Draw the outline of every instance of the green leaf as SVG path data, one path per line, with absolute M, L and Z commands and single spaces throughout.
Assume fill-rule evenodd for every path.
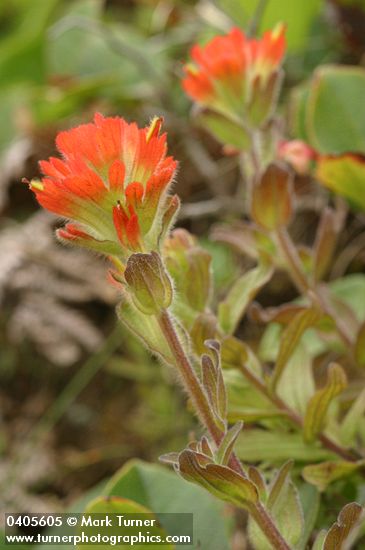
M 237 338 L 230 336 L 226 336 L 221 343 L 221 359 L 223 368 L 228 369 L 240 369 L 240 365 L 245 365 L 256 375 L 260 378 L 262 377 L 262 367 L 258 359 L 249 346 Z
M 212 258 L 211 254 L 202 248 L 191 234 L 185 230 L 180 228 L 173 231 L 170 236 L 165 242 L 164 249 L 164 258 L 165 264 L 174 282 L 175 290 L 173 307 L 176 315 L 184 325 L 190 328 L 192 324 L 196 319 L 197 315 L 204 312 L 211 297 L 212 289 L 212 277 L 211 262 Z
M 345 154 L 340 156 L 324 156 L 319 158 L 316 171 L 316 176 L 321 183 L 337 194 L 346 198 L 354 206 L 365 210 L 365 157 L 360 155 L 350 154 Z
M 228 118 L 223 115 L 216 112 L 206 110 L 198 113 L 194 118 L 196 123 L 207 129 L 216 139 L 224 145 L 232 147 L 241 151 L 248 149 L 251 143 L 250 137 L 245 128 L 240 123 Z
M 323 546 L 326 536 L 327 533 L 325 529 L 322 529 L 318 534 L 315 539 L 312 549 L 313 550 L 323 550 Z
M 290 478 L 290 470 L 293 462 L 288 462 L 282 466 L 273 482 L 267 503 L 268 510 L 273 518 L 278 529 L 290 546 L 294 547 L 299 541 L 303 531 L 303 513 L 298 493 Z M 262 550 L 272 550 L 272 546 L 266 539 L 261 531 L 251 518 L 249 520 L 249 536 L 255 548 Z
M 263 475 L 260 471 L 259 469 L 254 466 L 249 466 L 248 469 L 248 476 L 251 480 L 256 486 L 258 490 L 260 498 L 261 501 L 265 503 L 267 499 L 267 488 L 264 476 Z
M 217 322 L 216 318 L 211 312 L 206 312 L 199 315 L 196 318 L 192 327 L 189 331 L 193 348 L 196 354 L 199 356 L 206 352 L 205 340 L 214 339 L 217 333 Z M 178 314 L 177 317 L 181 318 Z
M 272 482 L 269 490 L 269 494 L 267 504 L 268 509 L 272 510 L 277 501 L 280 497 L 285 488 L 290 477 L 290 473 L 293 466 L 293 460 L 288 460 L 278 471 Z
M 315 281 L 321 280 L 327 272 L 332 260 L 338 237 L 343 227 L 346 215 L 342 209 L 337 211 L 329 208 L 325 208 L 322 213 L 320 219 L 316 234 L 316 237 L 313 249 L 313 277 Z
M 212 263 L 211 267 L 214 280 L 214 288 L 218 291 L 222 292 L 222 289 L 226 289 L 239 275 L 239 271 L 236 259 L 229 247 L 221 243 L 210 240 L 201 239 L 201 244 L 209 253 L 212 257 Z
M 59 0 L 53 0 L 30 2 L 27 0 L 19 0 L 13 4 L 16 9 L 14 14 L 15 30 L 3 38 L 0 43 L 0 84 L 2 88 L 6 85 L 27 81 L 30 82 L 41 83 L 45 81 L 46 75 L 46 29 L 51 17 L 54 12 Z
M 47 51 L 48 62 L 52 73 L 63 76 L 80 78 L 99 75 L 105 77 L 113 75 L 119 77 L 119 85 L 122 90 L 133 86 L 136 95 L 144 95 L 149 92 L 148 82 L 151 77 L 163 76 L 161 66 L 166 58 L 153 50 L 153 44 L 147 44 L 147 38 L 139 32 L 135 25 L 126 25 L 122 21 L 114 22 L 107 22 L 102 18 L 104 8 L 102 0 L 78 0 L 68 3 L 64 3 L 64 10 L 63 17 L 58 20 L 49 33 L 49 39 Z
M 226 394 L 220 369 L 220 367 L 217 369 L 212 360 L 208 355 L 204 354 L 202 357 L 201 366 L 201 379 L 202 385 L 207 395 L 210 406 L 215 418 L 216 424 L 223 432 L 225 428 L 225 424 L 223 420 L 226 416 Z
M 334 295 L 341 299 L 344 303 L 350 307 L 358 320 L 361 323 L 365 321 L 365 275 L 360 273 L 352 274 L 330 283 L 330 288 Z
M 291 133 L 292 135 L 305 141 L 305 142 L 309 142 L 307 127 L 307 112 L 310 87 L 309 82 L 295 87 L 290 93 L 289 108 L 289 122 Z
M 340 300 L 346 307 L 352 309 L 352 314 L 360 324 L 365 321 L 365 275 L 358 273 L 346 276 L 329 283 L 330 296 L 336 300 Z M 308 358 L 314 358 L 328 351 L 334 351 L 343 350 L 343 346 L 338 344 L 338 339 L 323 338 L 317 330 L 309 329 L 302 336 L 301 343 L 304 347 Z M 259 351 L 259 356 L 262 361 L 275 361 L 278 353 L 282 328 L 278 323 L 270 323 L 261 339 Z M 343 318 L 344 315 L 343 308 L 338 308 L 338 304 L 334 301 L 333 306 L 334 310 Z M 292 302 L 293 305 L 298 305 L 306 302 L 302 300 L 297 300 Z M 320 327 L 321 323 L 317 326 Z
M 359 67 L 339 66 L 322 66 L 316 70 L 311 86 L 307 115 L 307 128 L 311 145 L 322 154 L 339 154 L 352 151 L 365 153 L 365 111 L 363 104 L 365 93 L 365 70 Z
M 230 468 L 225 466 L 209 463 L 202 465 L 199 460 L 199 455 L 190 449 L 186 449 L 179 454 L 179 473 L 187 480 L 200 485 L 220 499 L 231 503 L 241 508 L 248 509 L 259 500 L 257 488 L 248 478 L 245 478 Z
M 241 420 L 248 423 L 251 423 L 261 419 L 279 417 L 284 415 L 274 406 L 270 400 L 252 386 L 244 377 L 244 373 L 233 370 L 224 371 L 224 377 L 228 395 L 228 418 L 230 422 L 236 422 Z
M 227 465 L 231 456 L 232 452 L 238 436 L 242 430 L 243 426 L 243 422 L 238 422 L 230 428 L 225 435 L 221 442 L 217 451 L 216 457 L 216 461 L 220 464 Z
M 264 461 L 276 464 L 291 459 L 298 461 L 307 462 L 317 460 L 324 460 L 335 457 L 330 452 L 322 448 L 320 444 L 316 443 L 308 444 L 304 442 L 301 434 L 282 431 L 268 431 L 261 429 L 250 429 L 241 434 L 238 439 L 235 448 L 238 455 L 243 461 L 248 463 Z
M 360 423 L 363 418 L 365 411 L 365 388 L 360 394 L 359 394 L 354 402 L 348 411 L 341 424 L 340 429 L 340 439 L 342 443 L 346 446 L 355 446 L 356 442 L 356 437 L 360 427 Z
M 309 465 L 304 467 L 302 473 L 304 479 L 308 482 L 316 486 L 320 491 L 324 491 L 330 483 L 337 480 L 348 476 L 360 469 L 365 465 L 365 460 L 356 462 L 344 461 L 329 461 L 318 464 Z
M 99 497 L 89 504 L 83 514 L 100 514 L 107 515 L 116 514 L 120 515 L 131 514 L 143 514 L 143 519 L 154 520 L 159 520 L 149 509 L 131 500 L 118 497 Z M 125 534 L 138 536 L 139 531 L 145 534 L 148 532 L 149 536 L 159 536 L 164 539 L 168 534 L 158 526 L 154 525 L 145 528 L 145 532 L 138 526 L 134 527 L 128 527 L 125 531 L 117 525 L 114 526 L 115 521 L 113 521 L 113 526 L 106 527 L 94 526 L 83 527 L 82 529 L 88 537 L 100 535 L 115 536 Z M 84 544 L 77 547 L 80 550 L 84 548 L 99 550 L 105 550 L 110 549 L 110 544 Z M 172 550 L 176 547 L 170 544 L 164 545 L 157 544 L 153 546 L 157 550 Z M 132 549 L 139 550 L 144 550 L 147 544 L 134 544 Z
M 63 9 L 58 20 L 49 35 L 49 41 L 47 54 L 49 66 L 53 74 L 78 77 L 90 76 L 101 71 L 105 74 L 111 70 L 117 68 L 116 62 L 117 54 L 108 47 L 100 33 L 95 32 L 95 26 L 101 19 L 103 9 L 102 0 L 75 0 L 71 3 L 62 5 Z
M 278 355 L 272 377 L 272 385 L 275 389 L 289 360 L 293 354 L 300 341 L 303 334 L 308 328 L 313 326 L 318 322 L 321 317 L 321 313 L 315 308 L 308 308 L 296 314 L 292 321 L 284 330 L 281 337 Z
M 104 495 L 117 496 L 133 500 L 155 512 L 166 513 L 192 513 L 194 517 L 194 545 L 184 547 L 188 550 L 193 550 L 200 540 L 201 548 L 208 548 L 212 550 L 229 550 L 227 518 L 224 514 L 224 505 L 212 497 L 203 489 L 195 485 L 188 483 L 176 474 L 160 466 L 148 464 L 141 461 L 130 461 L 111 479 L 104 491 Z M 175 528 L 173 515 L 169 524 L 162 525 L 166 531 L 173 534 Z
M 300 343 L 296 348 L 293 354 L 287 363 L 276 388 L 277 394 L 284 400 L 287 405 L 302 415 L 304 414 L 309 400 L 313 395 L 315 391 L 315 386 L 312 365 L 312 360 L 306 351 L 306 348 Z
M 237 222 L 233 225 L 219 225 L 213 228 L 211 234 L 214 241 L 226 244 L 224 248 L 226 251 L 232 249 L 244 257 L 248 256 L 258 261 L 261 256 L 266 257 L 277 257 L 277 248 L 272 238 L 263 231 L 258 228 L 255 224 L 247 222 Z M 225 263 L 217 264 L 217 269 L 225 267 Z
M 127 328 L 145 344 L 147 348 L 162 359 L 165 363 L 172 365 L 174 364 L 174 359 L 169 348 L 161 334 L 161 331 L 157 320 L 155 316 L 146 315 L 141 312 L 131 303 L 125 299 L 118 305 L 117 310 L 118 316 L 120 320 Z
M 347 380 L 346 375 L 341 366 L 333 362 L 328 369 L 326 385 L 321 389 L 316 392 L 309 402 L 304 420 L 303 437 L 308 442 L 313 441 L 317 435 L 321 432 L 324 426 L 328 409 L 333 399 L 340 394 L 347 385 Z
M 204 312 L 210 299 L 212 287 L 211 274 L 211 255 L 199 246 L 187 252 L 186 258 L 188 265 L 185 284 L 185 292 L 188 303 L 193 310 L 200 312 Z
M 308 541 L 315 526 L 319 511 L 320 505 L 320 494 L 316 488 L 309 484 L 304 483 L 299 487 L 299 491 L 304 517 L 304 529 L 300 540 L 297 546 L 297 550 L 305 550 L 307 547 Z
M 261 288 L 271 278 L 273 271 L 272 267 L 267 263 L 262 261 L 257 267 L 249 271 L 239 278 L 230 290 L 224 301 L 219 304 L 218 313 L 220 326 L 226 334 L 231 334 L 235 331 L 249 304 L 253 299 Z

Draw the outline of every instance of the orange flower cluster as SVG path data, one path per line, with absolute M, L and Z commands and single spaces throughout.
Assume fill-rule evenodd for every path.
M 170 221 L 178 207 L 178 199 L 167 194 L 178 163 L 171 157 L 167 156 L 166 134 L 160 135 L 161 119 L 155 118 L 149 127 L 141 129 L 134 123 L 130 124 L 118 116 L 106 118 L 96 113 L 94 123 L 84 124 L 57 135 L 56 144 L 64 159 L 51 158 L 47 161 L 41 161 L 40 166 L 44 176 L 41 181 L 32 181 L 30 185 L 41 205 L 52 212 L 73 221 L 57 232 L 61 239 L 106 253 L 122 256 L 131 251 L 152 250 L 157 248 L 159 235 L 164 231 L 162 226 Z
M 183 88 L 190 97 L 198 103 L 231 117 L 241 119 L 247 115 L 247 111 L 253 103 L 257 103 L 257 96 L 269 95 L 272 100 L 274 86 L 286 48 L 285 37 L 285 27 L 280 24 L 274 30 L 266 32 L 261 39 L 250 39 L 238 28 L 232 29 L 227 35 L 215 37 L 203 47 L 196 45 L 192 48 L 191 53 L 192 62 L 185 66 L 186 76 L 183 80 Z
M 56 145 L 63 158 L 53 158 L 39 163 L 44 175 L 40 181 L 34 180 L 29 184 L 41 206 L 71 221 L 57 232 L 60 239 L 81 246 L 124 259 L 134 251 L 147 252 L 159 250 L 161 241 L 166 234 L 179 207 L 178 197 L 168 194 L 178 163 L 167 154 L 166 134 L 160 134 L 162 119 L 156 117 L 149 127 L 140 129 L 134 122 L 130 124 L 120 117 L 105 117 L 96 113 L 93 123 L 85 124 L 57 134 Z M 265 33 L 261 40 L 249 39 L 238 29 L 234 29 L 226 36 L 216 37 L 204 47 L 194 46 L 192 50 L 193 64 L 186 67 L 187 75 L 183 82 L 185 90 L 196 101 L 237 122 L 248 116 L 248 124 L 262 123 L 271 107 L 275 86 L 285 49 L 284 27 L 280 25 L 275 30 Z M 244 134 L 247 120 L 238 129 Z

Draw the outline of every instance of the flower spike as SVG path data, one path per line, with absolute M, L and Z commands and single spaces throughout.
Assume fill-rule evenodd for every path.
M 168 193 L 177 165 L 176 161 L 167 155 L 166 134 L 161 134 L 162 117 L 155 117 L 149 127 L 141 129 L 134 123 L 130 124 L 120 117 L 106 117 L 96 113 L 93 123 L 85 124 L 58 134 L 56 144 L 63 159 L 52 157 L 47 161 L 41 161 L 40 166 L 44 176 L 41 181 L 27 182 L 41 206 L 64 218 L 70 219 L 73 223 L 58 231 L 58 235 L 62 240 L 103 252 L 108 255 L 112 253 L 124 259 L 134 252 L 145 249 L 157 250 L 162 229 L 165 223 L 164 214 L 171 202 Z
M 263 124 L 271 112 L 277 93 L 276 87 L 281 83 L 278 75 L 286 47 L 285 38 L 285 27 L 282 23 L 272 30 L 265 33 L 261 39 L 249 39 L 239 28 L 233 28 L 227 35 L 215 37 L 203 47 L 196 45 L 192 47 L 191 54 L 192 62 L 185 65 L 185 71 L 186 75 L 182 82 L 183 88 L 188 95 L 201 106 L 208 108 L 237 122 L 252 126 Z

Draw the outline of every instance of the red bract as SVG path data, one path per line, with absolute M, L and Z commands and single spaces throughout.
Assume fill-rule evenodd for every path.
M 215 37 L 203 47 L 196 45 L 191 50 L 192 63 L 185 66 L 186 76 L 183 81 L 183 86 L 187 94 L 193 99 L 202 105 L 210 107 L 226 114 L 241 116 L 245 114 L 246 106 L 252 99 L 253 93 L 257 93 L 259 89 L 265 89 L 271 76 L 278 71 L 285 52 L 285 29 L 283 25 L 278 25 L 274 30 L 266 32 L 260 40 L 247 38 L 243 32 L 237 28 L 232 29 L 227 35 Z M 259 80 L 261 85 L 256 85 Z
M 177 207 L 176 198 L 168 197 L 167 192 L 178 163 L 173 158 L 167 156 L 166 134 L 159 135 L 162 119 L 155 118 L 149 127 L 141 129 L 134 123 L 129 124 L 120 117 L 106 118 L 96 113 L 94 123 L 86 124 L 58 134 L 56 144 L 64 159 L 50 157 L 49 161 L 41 161 L 40 166 L 44 176 L 41 181 L 32 181 L 30 186 L 42 206 L 54 213 L 74 221 L 58 231 L 59 238 L 107 253 L 123 255 L 129 250 L 156 249 L 166 216 L 171 221 L 173 204 Z

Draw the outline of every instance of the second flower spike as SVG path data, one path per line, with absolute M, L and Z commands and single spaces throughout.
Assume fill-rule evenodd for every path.
M 188 95 L 201 106 L 206 107 L 239 122 L 244 123 L 248 126 L 257 126 L 263 124 L 272 111 L 272 106 L 277 95 L 277 87 L 280 81 L 280 69 L 285 50 L 285 27 L 280 23 L 275 29 L 266 32 L 261 39 L 249 39 L 239 28 L 233 28 L 227 35 L 215 37 L 203 47 L 196 45 L 191 50 L 192 63 L 188 63 L 185 67 L 186 76 L 183 81 L 183 87 Z

